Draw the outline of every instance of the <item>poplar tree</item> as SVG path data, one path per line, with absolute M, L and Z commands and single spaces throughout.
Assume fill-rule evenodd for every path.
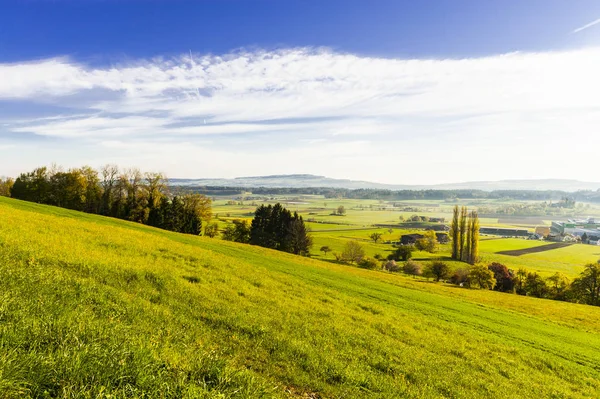
M 453 241 L 452 244 L 452 259 L 459 260 L 460 258 L 460 240 L 461 242 L 459 214 L 460 213 L 458 205 L 455 205 L 453 212 L 453 216 L 450 233 Z
M 462 253 L 462 260 L 468 263 L 471 263 L 471 248 L 472 240 L 471 242 L 472 225 L 473 221 L 471 217 L 471 215 L 470 214 L 466 223 L 466 233 L 464 236 L 463 235 L 465 244 L 464 245 L 464 249 Z
M 469 238 L 470 238 L 470 250 L 469 263 L 474 264 L 478 261 L 479 255 L 479 233 L 480 225 L 477 211 L 472 211 L 470 219 L 471 219 L 470 226 L 471 226 Z
M 461 209 L 460 217 L 459 234 L 459 251 L 457 259 L 462 259 L 466 256 L 465 251 L 465 246 L 467 231 L 467 207 L 463 206 Z

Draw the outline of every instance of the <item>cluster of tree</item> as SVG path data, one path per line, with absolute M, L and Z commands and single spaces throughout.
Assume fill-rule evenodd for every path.
M 475 211 L 468 212 L 467 208 L 463 206 L 462 209 L 455 205 L 453 212 L 453 218 L 450 230 L 450 235 L 452 238 L 452 259 L 464 261 L 470 264 L 474 264 L 478 261 L 479 255 L 479 230 L 480 226 L 479 222 L 478 213 Z
M 45 167 L 37 168 L 31 172 L 21 174 L 14 182 L 10 191 L 10 196 L 17 199 L 45 204 L 133 221 L 172 231 L 198 235 L 202 233 L 202 221 L 211 219 L 211 200 L 202 194 L 188 194 L 172 196 L 169 192 L 166 178 L 160 173 L 143 173 L 136 169 L 131 169 L 122 172 L 114 165 L 103 166 L 100 173 L 90 167 L 75 168 L 64 171 L 56 166 L 50 169 Z
M 285 208 L 279 203 L 272 205 L 262 205 L 258 207 L 254 213 L 254 217 L 250 225 L 245 220 L 234 220 L 233 223 L 227 226 L 222 233 L 222 238 L 226 240 L 251 244 L 304 256 L 308 255 L 312 244 L 312 240 L 305 225 L 302 217 L 295 212 L 293 213 Z
M 14 184 L 14 180 L 10 178 L 0 178 L 0 196 L 3 196 L 10 197 L 10 193 L 13 185 Z

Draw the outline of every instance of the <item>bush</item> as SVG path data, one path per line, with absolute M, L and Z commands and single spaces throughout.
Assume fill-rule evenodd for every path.
M 392 272 L 399 272 L 401 269 L 399 265 L 397 264 L 395 260 L 388 260 L 384 265 L 384 269 L 389 271 Z
M 392 260 L 393 259 L 397 261 L 399 260 L 406 261 L 412 258 L 413 247 L 407 245 L 403 245 L 403 246 L 398 247 L 392 256 Z
M 462 269 L 458 269 L 451 275 L 450 279 L 450 283 L 462 286 L 468 285 L 468 275 L 469 271 L 470 270 L 461 268 Z
M 363 257 L 358 263 L 358 267 L 360 268 L 372 270 L 377 269 L 379 266 L 379 262 L 375 259 L 368 257 Z
M 406 274 L 415 276 L 419 276 L 423 274 L 422 266 L 420 263 L 410 260 L 409 260 L 404 264 L 403 268 L 403 272 Z

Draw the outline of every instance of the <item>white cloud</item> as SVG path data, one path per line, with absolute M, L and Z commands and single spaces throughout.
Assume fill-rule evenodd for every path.
M 550 176 L 596 179 L 593 160 L 581 159 L 577 173 L 551 161 L 567 153 L 573 156 L 600 144 L 596 130 L 600 125 L 599 80 L 596 67 L 600 64 L 600 48 L 540 53 L 515 53 L 472 59 L 413 60 L 376 58 L 302 48 L 273 51 L 242 52 L 220 56 L 195 56 L 192 63 L 188 55 L 168 60 L 153 60 L 107 67 L 92 67 L 64 58 L 16 64 L 0 64 L 0 101 L 18 101 L 24 108 L 42 105 L 68 106 L 73 112 L 13 121 L 2 129 L 18 135 L 28 133 L 62 140 L 63 148 L 71 149 L 64 161 L 65 152 L 30 151 L 40 162 L 83 163 L 126 159 L 148 169 L 167 167 L 171 176 L 214 176 L 306 172 L 391 182 L 443 182 L 460 180 L 526 177 L 530 161 Z M 466 150 L 477 169 L 453 155 Z M 430 165 L 425 169 L 414 168 L 414 164 Z M 359 166 L 369 163 L 378 164 L 377 168 Z M 399 170 L 411 170 L 409 175 L 402 175 Z M 457 173 L 445 174 L 454 167 Z

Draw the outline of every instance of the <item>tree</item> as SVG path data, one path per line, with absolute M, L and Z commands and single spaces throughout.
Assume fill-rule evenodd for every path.
M 251 226 L 250 243 L 256 245 L 301 255 L 308 255 L 312 242 L 311 238 L 301 216 L 296 212 L 293 214 L 288 210 L 284 208 L 280 203 L 273 205 L 261 205 L 255 211 Z
M 433 276 L 438 283 L 442 279 L 448 278 L 449 273 L 449 269 L 448 265 L 444 262 L 440 261 L 434 261 L 429 264 L 427 270 L 427 274 Z
M 312 246 L 312 239 L 308 233 L 308 230 L 305 225 L 302 218 L 295 212 L 293 217 L 288 226 L 288 231 L 286 239 L 288 242 L 287 248 L 288 252 L 298 255 L 307 256 Z
M 525 279 L 524 288 L 525 295 L 532 296 L 540 298 L 546 298 L 549 292 L 549 287 L 548 287 L 545 279 L 537 273 L 533 272 L 534 273 L 528 273 Z
M 341 255 L 341 259 L 346 262 L 351 263 L 357 263 L 361 261 L 365 256 L 365 252 L 363 247 L 358 241 L 354 240 L 349 240 L 345 245 Z
M 402 269 L 404 273 L 410 275 L 415 276 L 419 276 L 423 274 L 422 266 L 420 263 L 410 260 L 404 264 Z
M 119 173 L 118 167 L 114 165 L 106 165 L 101 168 L 101 179 L 100 184 L 102 188 L 102 198 L 100 214 L 105 215 L 110 215 L 112 207 L 112 203 L 114 198 L 114 191 L 113 191 L 117 181 Z
M 450 231 L 450 235 L 452 239 L 452 253 L 451 257 L 456 260 L 460 260 L 460 251 L 461 236 L 459 216 L 459 208 L 456 204 L 453 211 L 453 217 Z
M 494 290 L 504 292 L 512 292 L 514 288 L 515 284 L 512 273 L 505 265 L 495 262 L 488 265 L 488 269 L 493 272 L 495 277 L 496 283 L 493 288 Z
M 423 238 L 417 240 L 415 246 L 418 250 L 425 251 L 430 252 L 428 253 L 433 253 L 437 252 L 438 248 L 438 243 L 436 235 L 433 230 L 429 230 L 424 233 Z
M 471 267 L 468 276 L 468 282 L 470 287 L 477 287 L 483 289 L 492 289 L 496 283 L 494 273 L 485 266 L 483 265 L 475 265 Z
M 14 180 L 10 178 L 2 179 L 0 177 L 0 196 L 4 196 L 9 197 L 11 196 L 11 191 L 14 184 Z
M 558 272 L 547 278 L 549 285 L 550 297 L 555 300 L 567 300 L 570 283 L 568 277 Z
M 217 222 L 215 222 L 208 224 L 205 228 L 204 235 L 210 238 L 213 238 L 219 235 L 219 226 Z
M 409 245 L 403 245 L 398 247 L 392 255 L 391 254 L 392 259 L 397 261 L 399 260 L 406 261 L 410 259 L 412 257 L 413 247 Z
M 583 232 L 585 233 L 581 236 L 581 242 L 585 244 L 588 244 L 589 243 L 589 239 L 587 233 Z
M 381 239 L 383 233 L 375 232 L 371 234 L 370 237 L 371 240 L 376 243 Z
M 243 243 L 250 243 L 250 227 L 246 221 L 237 219 L 232 221 L 232 224 L 228 224 L 223 231 L 221 235 L 223 240 L 238 242 Z
M 470 217 L 471 221 L 470 225 L 471 229 L 469 236 L 470 242 L 469 248 L 470 252 L 469 257 L 469 263 L 473 264 L 479 261 L 479 233 L 480 225 L 477 211 L 472 211 Z
M 572 284 L 572 289 L 576 299 L 579 302 L 597 306 L 600 306 L 600 264 L 590 264 L 586 265 L 584 270 L 579 277 L 574 280 Z
M 337 210 L 337 214 L 341 216 L 346 214 L 346 211 L 344 206 L 343 205 L 339 205 L 341 206 L 338 206 Z
M 465 243 L 467 236 L 467 209 L 464 205 L 461 209 L 459 227 L 459 256 L 460 259 L 463 260 L 465 256 L 464 251 L 465 247 Z
M 320 251 L 324 253 L 324 256 L 327 256 L 327 253 L 331 251 L 330 247 L 328 246 L 322 246 L 320 249 Z

